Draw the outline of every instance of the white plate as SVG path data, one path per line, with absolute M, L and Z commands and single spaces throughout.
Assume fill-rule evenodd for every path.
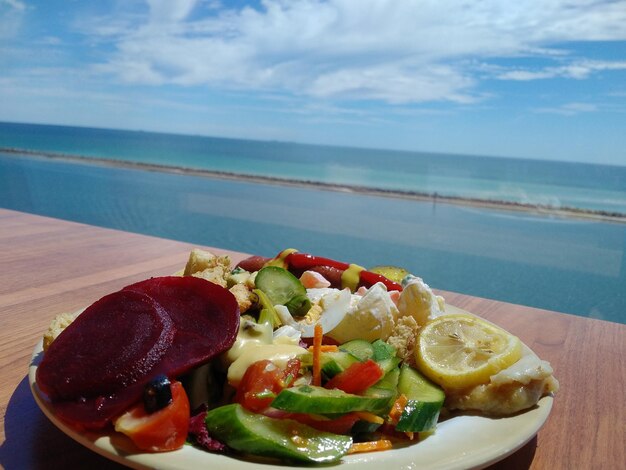
M 422 441 L 404 447 L 382 452 L 348 455 L 342 461 L 340 467 L 378 470 L 382 468 L 427 470 L 432 469 L 457 469 L 482 468 L 503 459 L 523 446 L 537 433 L 549 415 L 553 400 L 552 396 L 546 396 L 539 401 L 538 405 L 522 413 L 509 417 L 495 419 L 470 415 L 455 416 L 438 424 L 436 432 Z M 42 352 L 42 342 L 35 347 L 29 371 L 29 381 L 35 401 L 52 423 L 69 436 L 91 450 L 112 460 L 133 468 L 185 469 L 202 468 L 217 468 L 221 470 L 254 470 L 260 463 L 207 452 L 187 445 L 177 451 L 155 454 L 137 453 L 123 436 L 93 433 L 79 433 L 56 418 L 52 409 L 41 398 L 35 382 L 35 374 Z M 263 463 L 265 469 L 286 469 L 290 466 Z

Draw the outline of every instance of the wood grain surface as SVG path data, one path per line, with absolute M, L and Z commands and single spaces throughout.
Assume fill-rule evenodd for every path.
M 111 469 L 121 467 L 77 444 L 54 427 L 37 407 L 31 394 L 27 376 L 31 353 L 51 320 L 57 313 L 76 310 L 113 291 L 133 282 L 153 276 L 170 274 L 183 267 L 192 246 L 185 243 L 133 234 L 0 209 L 0 363 L 1 367 L 0 400 L 2 423 L 0 434 L 0 467 L 7 469 L 64 469 L 68 468 Z M 517 335 L 541 357 L 551 362 L 561 386 L 548 421 L 535 438 L 513 455 L 490 468 L 497 469 L 603 469 L 626 468 L 625 441 L 626 415 L 626 325 L 589 319 L 443 291 L 439 291 L 449 303 L 483 316 Z M 236 262 L 245 255 L 212 248 L 214 252 L 229 253 Z

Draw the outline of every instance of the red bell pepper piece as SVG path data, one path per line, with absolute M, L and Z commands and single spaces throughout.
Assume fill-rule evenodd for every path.
M 386 277 L 380 274 L 367 271 L 360 271 L 360 277 L 361 283 L 367 287 L 370 287 L 378 282 L 382 282 L 386 287 L 388 291 L 396 290 L 400 291 L 404 290 L 400 284 L 390 280 Z
M 304 253 L 294 252 L 285 257 L 285 261 L 288 267 L 300 271 L 309 269 L 318 266 L 325 266 L 338 269 L 344 271 L 350 267 L 350 264 L 323 257 L 317 256 Z M 361 285 L 366 287 L 370 287 L 378 282 L 382 282 L 386 286 L 387 290 L 402 290 L 402 286 L 399 284 L 390 280 L 383 275 L 364 270 L 359 273 Z
M 347 263 L 341 262 L 327 258 L 304 253 L 295 252 L 288 255 L 285 259 L 289 267 L 300 270 L 305 270 L 317 266 L 327 266 L 339 269 L 343 271 L 349 268 L 349 264 Z
M 371 359 L 364 362 L 357 362 L 352 364 L 348 368 L 336 375 L 325 384 L 324 387 L 330 389 L 334 388 L 339 389 L 347 393 L 358 394 L 362 392 L 380 380 L 383 375 L 383 371 L 377 363 Z

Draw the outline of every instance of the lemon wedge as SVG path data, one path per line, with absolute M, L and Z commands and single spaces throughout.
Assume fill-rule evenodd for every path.
M 427 323 L 420 331 L 418 337 L 418 346 L 415 350 L 416 361 L 419 368 L 428 378 L 447 389 L 458 389 L 469 388 L 489 381 L 490 376 L 520 360 L 522 353 L 522 343 L 517 337 L 494 325 L 472 315 L 466 314 L 453 314 L 439 317 Z

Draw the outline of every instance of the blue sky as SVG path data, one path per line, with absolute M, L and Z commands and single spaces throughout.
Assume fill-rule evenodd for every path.
M 238 1 L 192 0 L 104 1 L 0 0 L 0 121 L 64 124 L 336 145 L 609 163 L 626 165 L 626 1 L 555 0 L 499 1 L 296 0 Z

